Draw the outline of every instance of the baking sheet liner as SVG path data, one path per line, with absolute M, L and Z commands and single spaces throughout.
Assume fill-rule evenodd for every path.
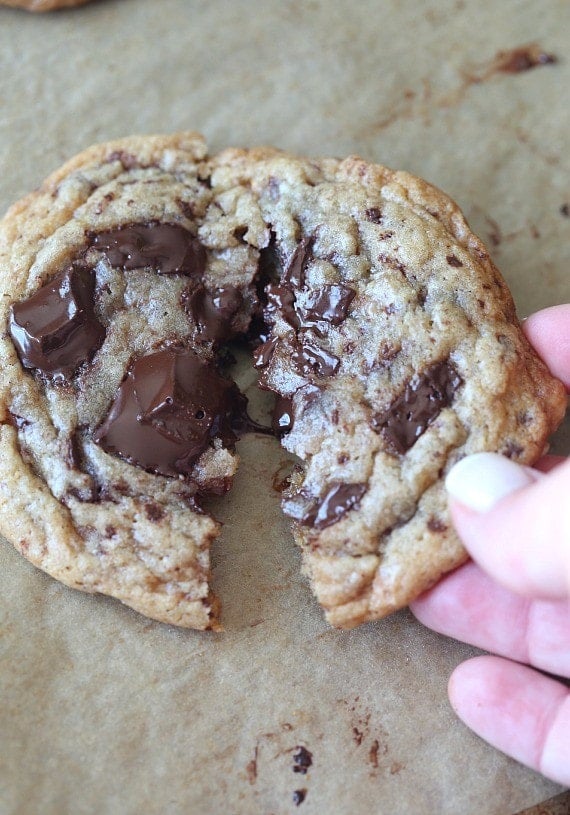
M 446 683 L 452 668 L 476 650 L 423 629 L 407 611 L 347 633 L 328 628 L 299 570 L 300 560 L 279 507 L 279 489 L 289 464 L 274 439 L 250 436 L 239 443 L 242 462 L 231 497 L 212 506 L 225 528 L 213 552 L 215 589 L 223 600 L 224 633 L 214 635 L 180 630 L 147 620 L 114 601 L 70 591 L 29 565 L 5 541 L 0 541 L 0 813 L 118 813 L 353 813 L 499 815 L 517 812 L 560 792 L 560 788 L 491 749 L 456 720 L 447 702 Z M 454 197 L 489 248 L 512 289 L 521 315 L 570 298 L 567 135 L 570 130 L 570 109 L 563 103 L 570 83 L 569 47 L 570 5 L 560 2 L 430 0 L 421 4 L 407 0 L 385 2 L 201 0 L 100 0 L 77 9 L 42 16 L 0 8 L 0 209 L 35 187 L 51 170 L 91 143 L 132 133 L 200 129 L 215 150 L 230 145 L 272 144 L 308 155 L 352 153 L 421 175 Z M 497 55 L 532 41 L 558 61 L 516 73 L 501 70 Z M 570 452 L 568 422 L 556 436 L 555 451 Z M 254 375 L 246 369 L 241 376 L 253 394 Z

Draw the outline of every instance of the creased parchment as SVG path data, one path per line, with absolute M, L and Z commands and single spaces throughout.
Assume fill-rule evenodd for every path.
M 425 630 L 406 612 L 347 633 L 328 629 L 299 570 L 299 558 L 278 506 L 288 459 L 273 439 L 249 436 L 239 446 L 242 462 L 231 497 L 211 504 L 225 528 L 213 554 L 216 592 L 222 597 L 224 634 L 199 634 L 151 622 L 111 600 L 74 593 L 34 569 L 2 540 L 0 548 L 0 812 L 21 815 L 177 813 L 314 813 L 410 815 L 506 815 L 546 799 L 560 789 L 491 749 L 456 720 L 447 703 L 446 684 L 451 669 L 474 650 Z M 570 298 L 568 109 L 570 6 L 562 2 L 427 0 L 389 0 L 385 2 L 201 0 L 105 0 L 40 17 L 0 7 L 0 207 L 3 211 L 63 161 L 91 143 L 136 132 L 165 132 L 188 128 L 202 130 L 213 147 L 269 143 L 308 155 L 353 153 L 422 175 L 455 198 L 488 246 L 513 291 L 521 315 Z M 555 450 L 570 452 L 569 423 L 556 435 Z M 552 56 L 524 67 L 524 54 Z M 242 381 L 255 391 L 254 374 L 245 368 Z

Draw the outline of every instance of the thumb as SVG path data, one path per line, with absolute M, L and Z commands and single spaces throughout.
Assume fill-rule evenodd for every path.
M 457 531 L 474 560 L 499 583 L 522 596 L 550 599 L 570 598 L 570 458 L 546 474 L 522 466 L 495 453 L 479 453 L 465 457 L 452 468 L 446 479 L 452 518 Z

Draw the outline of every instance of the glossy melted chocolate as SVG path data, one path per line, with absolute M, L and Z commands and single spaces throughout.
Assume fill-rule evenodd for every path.
M 328 377 L 333 375 L 337 370 L 340 364 L 339 358 L 317 345 L 303 332 L 299 332 L 298 336 L 293 342 L 293 351 L 291 357 L 294 365 L 299 374 L 304 376 L 313 373 L 321 377 Z
M 462 380 L 450 363 L 443 361 L 432 366 L 421 376 L 416 376 L 385 413 L 378 414 L 373 418 L 372 425 L 375 430 L 382 430 L 389 442 L 396 452 L 402 454 L 409 450 L 440 412 L 444 408 L 450 405 L 456 390 L 462 384 Z
M 279 341 L 279 337 L 272 337 L 259 345 L 255 348 L 253 353 L 254 361 L 254 367 L 258 369 L 266 367 L 270 362 L 276 347 L 277 347 Z
M 243 304 L 243 297 L 239 289 L 232 286 L 221 287 L 210 293 L 203 285 L 199 285 L 187 295 L 184 301 L 185 308 L 192 316 L 198 327 L 199 337 L 207 341 L 224 342 L 237 335 L 232 325 L 232 321 Z
M 55 277 L 26 300 L 13 305 L 10 311 L 9 330 L 23 367 L 38 370 L 50 377 L 58 379 L 69 377 L 84 363 L 90 361 L 104 340 L 105 330 L 94 314 L 94 295 L 95 279 L 93 271 L 80 265 L 74 265 Z
M 299 309 L 302 325 L 309 326 L 324 321 L 336 326 L 340 324 L 347 316 L 348 309 L 355 295 L 355 290 L 343 284 L 326 284 L 311 292 L 306 299 L 304 306 Z
M 189 476 L 194 463 L 216 437 L 226 446 L 232 446 L 238 438 L 232 426 L 240 421 L 245 412 L 246 399 L 232 382 L 222 377 L 213 365 L 191 351 L 170 348 L 138 358 L 131 365 L 126 376 L 118 390 L 106 418 L 93 434 L 93 440 L 106 451 L 118 455 L 131 463 L 151 472 L 169 476 Z
M 220 375 L 215 365 L 191 350 L 170 347 L 133 360 L 104 419 L 93 433 L 93 440 L 106 451 L 148 471 L 171 477 L 191 476 L 195 462 L 217 437 L 226 446 L 233 446 L 241 429 L 268 431 L 247 418 L 246 399 L 234 383 Z M 176 224 L 145 223 L 128 225 L 89 236 L 89 247 L 101 251 L 112 265 L 125 271 L 151 267 L 159 274 L 181 274 L 193 277 L 182 303 L 197 325 L 198 339 L 220 343 L 237 336 L 233 323 L 243 305 L 242 291 L 230 285 L 209 291 L 203 283 L 207 251 L 189 231 Z M 106 335 L 93 310 L 95 272 L 78 263 L 55 278 L 26 301 L 12 306 L 10 330 L 23 365 L 51 375 L 69 376 L 83 363 L 90 360 Z M 271 269 L 272 284 L 265 275 L 266 320 L 273 324 L 277 312 L 288 321 L 295 334 L 291 340 L 291 360 L 300 375 L 334 376 L 341 361 L 316 342 L 325 323 L 336 326 L 344 320 L 356 292 L 342 284 L 327 284 L 309 291 L 305 288 L 305 269 L 312 256 L 313 238 L 302 239 L 284 271 L 274 244 L 261 257 Z M 323 499 L 313 503 L 300 522 L 322 529 L 338 521 L 347 511 L 358 506 L 367 486 L 363 484 L 333 484 Z M 271 423 L 276 436 L 290 432 L 295 420 L 292 397 L 279 397 Z M 267 337 L 255 352 L 255 367 L 268 366 L 279 338 Z M 319 389 L 311 385 L 304 401 L 309 401 Z M 304 294 L 302 307 L 296 300 L 301 290 Z M 281 272 L 279 283 L 275 281 L 276 272 Z
M 272 430 L 277 437 L 284 435 L 292 430 L 294 423 L 293 398 L 289 397 L 279 397 L 276 402 L 272 416 Z
M 151 267 L 161 274 L 180 274 L 202 278 L 206 264 L 206 251 L 202 244 L 187 230 L 180 225 L 170 224 L 148 223 L 127 225 L 110 231 L 97 233 L 91 237 L 90 245 L 104 253 L 111 265 L 124 270 Z
M 299 289 L 305 286 L 305 270 L 306 266 L 313 256 L 312 250 L 314 239 L 311 237 L 304 239 L 298 244 L 282 277 L 282 283 Z
M 367 490 L 367 485 L 363 483 L 337 483 L 331 485 L 324 497 L 310 507 L 300 519 L 301 524 L 311 526 L 320 530 L 328 527 L 338 522 L 350 510 L 359 508 L 361 499 Z

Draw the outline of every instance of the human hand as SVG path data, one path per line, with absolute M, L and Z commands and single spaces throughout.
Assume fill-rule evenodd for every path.
M 480 736 L 499 749 L 558 783 L 570 786 L 570 692 L 566 684 L 542 672 L 570 679 L 570 459 L 546 456 L 532 470 L 490 452 L 467 457 L 453 468 L 446 482 L 453 522 L 473 560 L 449 575 L 411 606 L 413 613 L 425 626 L 495 654 L 475 657 L 457 666 L 449 682 L 450 701 L 458 716 Z M 535 314 L 524 323 L 525 334 L 554 374 L 563 381 L 570 393 L 570 305 L 554 307 Z

